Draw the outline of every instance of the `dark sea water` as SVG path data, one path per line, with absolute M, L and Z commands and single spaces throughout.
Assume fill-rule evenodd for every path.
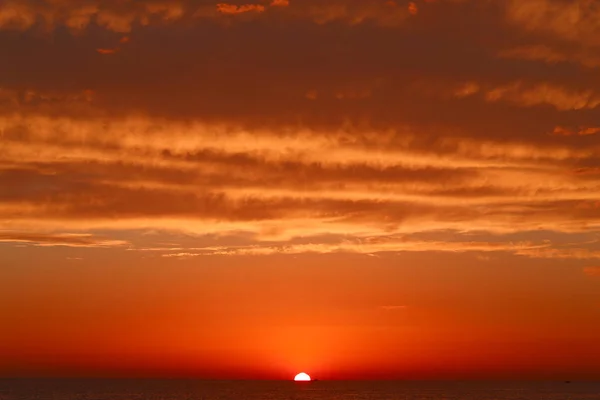
M 276 381 L 206 381 L 182 380 L 20 380 L 0 380 L 0 400 L 215 400 L 385 400 L 552 400 L 600 400 L 600 382 L 574 382 L 569 384 L 561 382 L 434 382 L 421 381 L 409 382 L 372 381 L 366 382 L 322 381 L 307 383 L 300 383 Z

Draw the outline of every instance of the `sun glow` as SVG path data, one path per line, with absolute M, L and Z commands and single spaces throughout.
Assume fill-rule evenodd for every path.
M 303 372 L 301 372 L 295 376 L 294 381 L 311 381 L 311 379 L 309 375 Z

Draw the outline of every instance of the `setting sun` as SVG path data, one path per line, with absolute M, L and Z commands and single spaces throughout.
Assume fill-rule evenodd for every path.
M 302 381 L 306 382 L 307 381 L 311 381 L 311 377 L 307 374 L 303 372 L 301 372 L 295 376 L 294 381 Z

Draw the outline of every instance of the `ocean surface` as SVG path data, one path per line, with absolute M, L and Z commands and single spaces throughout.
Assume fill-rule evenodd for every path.
M 14 380 L 0 380 L 0 400 L 364 400 L 560 400 L 600 400 L 600 382 L 458 382 L 439 382 L 417 381 L 410 382 L 374 381 L 322 381 L 307 383 L 299 383 L 279 381 L 208 381 L 186 380 L 44 380 L 16 379 Z

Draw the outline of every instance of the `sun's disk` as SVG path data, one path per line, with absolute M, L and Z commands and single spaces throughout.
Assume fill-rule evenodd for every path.
M 311 379 L 309 375 L 303 372 L 301 372 L 295 376 L 294 381 L 311 381 Z

